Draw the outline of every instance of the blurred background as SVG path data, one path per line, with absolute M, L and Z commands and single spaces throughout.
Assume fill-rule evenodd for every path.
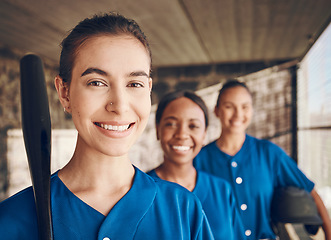
M 133 148 L 130 154 L 133 164 L 146 171 L 159 165 L 162 160 L 162 155 L 155 135 L 154 120 L 156 104 L 163 95 L 172 90 L 179 89 L 188 89 L 197 92 L 206 102 L 210 111 L 211 122 L 206 143 L 216 139 L 220 133 L 219 121 L 215 118 L 213 111 L 219 89 L 226 80 L 236 78 L 245 82 L 253 93 L 255 113 L 252 123 L 248 131 L 253 136 L 270 140 L 283 148 L 298 164 L 301 169 L 316 183 L 316 187 L 331 214 L 331 11 L 331 0 L 150 0 L 28 0 L 0 0 L 0 201 L 31 184 L 21 129 L 20 83 L 19 60 L 28 52 L 36 53 L 43 59 L 52 121 L 52 173 L 67 163 L 73 152 L 77 135 L 69 115 L 65 115 L 59 101 L 52 81 L 57 74 L 61 41 L 79 21 L 96 13 L 115 11 L 136 20 L 147 36 L 151 46 L 153 58 L 153 76 L 152 111 L 149 123 L 144 134 Z

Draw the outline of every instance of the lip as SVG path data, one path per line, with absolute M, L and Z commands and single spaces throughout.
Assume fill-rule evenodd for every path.
M 242 125 L 243 123 L 243 121 L 235 120 L 236 121 L 231 121 L 231 125 L 237 127 Z
M 126 137 L 126 136 L 130 135 L 130 134 L 134 128 L 135 124 L 135 122 L 94 122 L 94 124 L 100 132 L 107 136 L 107 137 L 118 138 Z
M 191 146 L 183 145 L 170 145 L 171 149 L 176 152 L 179 153 L 186 153 L 193 148 Z

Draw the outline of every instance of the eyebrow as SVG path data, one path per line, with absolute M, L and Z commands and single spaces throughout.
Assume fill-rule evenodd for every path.
M 165 120 L 177 120 L 177 118 L 173 116 L 169 116 L 165 118 L 163 119 Z
M 169 116 L 165 118 L 163 119 L 165 120 L 179 120 L 174 116 Z M 190 118 L 189 120 L 190 122 L 195 121 L 201 122 L 200 119 L 196 118 Z
M 134 76 L 132 77 L 139 76 L 145 76 L 149 78 L 149 76 L 146 72 L 142 71 L 138 71 L 136 72 L 132 72 L 128 75 L 130 76 Z
M 241 103 L 243 105 L 248 105 L 252 104 L 252 101 L 249 101 Z M 222 103 L 224 104 L 235 104 L 231 101 L 226 101 L 224 102 Z
M 89 68 L 85 70 L 81 75 L 81 77 L 89 74 L 96 73 L 103 76 L 107 76 L 110 75 L 106 72 L 98 68 Z M 138 71 L 134 72 L 132 72 L 128 75 L 131 77 L 140 76 L 145 76 L 149 78 L 149 76 L 146 72 L 142 71 Z
M 89 68 L 85 70 L 81 75 L 81 77 L 89 74 L 96 73 L 100 75 L 107 76 L 108 76 L 107 72 L 104 71 L 100 69 L 96 68 Z

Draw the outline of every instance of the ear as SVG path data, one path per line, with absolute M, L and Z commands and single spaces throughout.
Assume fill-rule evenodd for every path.
M 220 117 L 218 111 L 219 113 L 218 109 L 219 110 L 217 106 L 215 106 L 214 110 L 214 114 L 217 115 L 215 116 L 219 118 Z
M 152 89 L 152 79 L 153 78 L 149 77 L 149 83 L 148 81 L 149 86 L 149 90 L 151 93 Z
M 157 140 L 160 140 L 159 133 L 159 125 L 156 125 L 156 134 Z
M 71 113 L 70 101 L 69 96 L 69 85 L 63 81 L 63 80 L 60 76 L 56 76 L 54 81 L 55 87 L 57 91 L 59 99 L 62 105 L 66 112 Z

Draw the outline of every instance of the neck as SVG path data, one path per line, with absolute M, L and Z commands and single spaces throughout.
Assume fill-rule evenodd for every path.
M 222 133 L 220 137 L 217 141 L 217 146 L 224 152 L 232 156 L 234 156 L 240 150 L 244 143 L 246 136 L 246 134 L 245 133 L 235 134 L 231 134 L 223 132 Z
M 172 162 L 165 160 L 163 164 L 161 164 L 157 169 L 156 167 L 155 171 L 160 178 L 171 182 L 174 182 L 186 188 L 190 191 L 193 191 L 195 187 L 196 183 L 196 179 L 197 175 L 196 170 L 192 164 L 184 164 L 180 165 L 174 164 Z
M 88 147 L 78 139 L 75 152 L 72 158 L 66 166 L 58 172 L 58 176 L 71 192 L 84 202 L 104 215 L 108 214 L 116 203 L 129 191 L 132 186 L 134 177 L 135 171 L 127 155 L 116 157 L 108 156 Z
M 80 144 L 81 141 L 77 140 L 77 145 L 73 156 L 67 165 L 59 171 L 59 177 L 74 193 L 75 190 L 90 189 L 94 191 L 106 193 L 114 191 L 114 189 L 129 185 L 132 183 L 134 173 L 134 169 L 127 155 L 116 157 L 108 156 Z

